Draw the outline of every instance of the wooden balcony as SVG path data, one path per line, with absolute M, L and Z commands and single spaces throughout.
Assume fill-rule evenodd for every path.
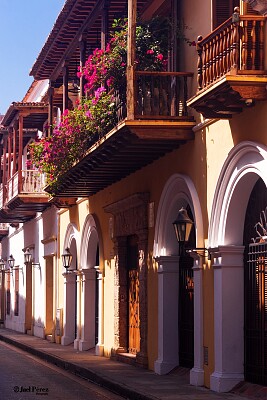
M 266 41 L 265 37 L 266 17 L 254 15 L 240 15 L 236 13 L 205 38 L 200 37 L 197 45 L 198 57 L 198 93 L 187 102 L 188 106 L 192 107 L 206 118 L 231 118 L 232 114 L 240 113 L 244 107 L 251 106 L 257 101 L 266 100 L 267 96 L 266 83 L 267 85 L 267 73 L 265 63 L 265 55 Z
M 49 205 L 49 196 L 43 189 L 45 185 L 45 176 L 38 171 L 34 170 L 23 170 L 15 173 L 7 182 L 6 186 L 0 190 L 0 219 L 3 220 L 14 223 L 20 222 L 24 222 L 34 217 L 35 213 L 44 211 Z
M 105 132 L 102 137 L 89 148 L 83 159 L 74 165 L 59 180 L 56 189 L 51 185 L 44 189 L 57 198 L 66 198 L 85 197 L 92 195 L 138 170 L 177 148 L 195 137 L 192 130 L 195 124 L 193 118 L 188 115 L 187 103 L 187 80 L 192 77 L 192 73 L 174 72 L 145 72 L 135 72 L 134 89 L 130 102 L 126 97 L 126 87 L 115 93 L 117 108 L 117 124 L 109 132 Z M 129 117 L 129 103 L 131 108 L 131 117 Z

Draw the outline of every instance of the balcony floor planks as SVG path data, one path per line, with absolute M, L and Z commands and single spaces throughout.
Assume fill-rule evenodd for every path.
M 125 120 L 90 148 L 84 158 L 77 163 L 66 173 L 59 180 L 55 192 L 48 186 L 45 190 L 52 193 L 57 197 L 87 197 L 98 192 L 106 187 L 115 183 L 155 161 L 166 154 L 176 149 L 181 145 L 194 138 L 194 134 L 192 129 L 195 124 L 190 118 L 190 121 L 158 121 L 154 120 L 144 121 L 129 121 Z

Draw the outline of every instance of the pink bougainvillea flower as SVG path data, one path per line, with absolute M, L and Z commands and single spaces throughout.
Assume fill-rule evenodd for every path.
M 159 60 L 162 61 L 164 57 L 163 54 L 159 54 L 155 57 Z

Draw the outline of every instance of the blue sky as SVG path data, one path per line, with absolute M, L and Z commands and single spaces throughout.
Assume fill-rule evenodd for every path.
M 21 101 L 29 87 L 33 78 L 29 76 L 29 72 L 46 40 L 53 26 L 55 21 L 66 0 L 0 0 L 0 13 L 1 17 L 0 28 L 0 114 L 5 114 L 10 104 L 14 101 Z

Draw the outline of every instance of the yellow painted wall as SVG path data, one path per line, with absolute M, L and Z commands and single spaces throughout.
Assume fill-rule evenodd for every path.
M 101 257 L 101 267 L 104 271 L 104 330 L 105 354 L 109 355 L 113 346 L 114 328 L 114 272 L 113 243 L 109 236 L 109 215 L 104 212 L 104 207 L 137 192 L 150 192 L 150 201 L 155 202 L 155 218 L 157 213 L 160 197 L 165 184 L 169 177 L 175 173 L 185 174 L 191 178 L 199 196 L 202 212 L 204 227 L 204 243 L 208 240 L 209 222 L 216 185 L 224 162 L 233 146 L 245 140 L 252 140 L 266 143 L 265 133 L 267 121 L 266 103 L 259 103 L 254 108 L 246 109 L 239 115 L 234 116 L 231 120 L 223 120 L 217 121 L 195 132 L 195 140 L 184 145 L 146 167 L 73 207 L 60 215 L 60 248 L 62 249 L 65 234 L 69 221 L 74 222 L 81 233 L 86 216 L 90 213 L 94 215 L 98 222 L 103 242 Z M 154 234 L 154 228 L 149 228 L 148 255 L 148 344 L 149 368 L 153 369 L 154 363 L 157 358 L 157 307 L 157 266 L 152 258 Z M 203 346 L 208 348 L 208 364 L 204 366 L 205 374 L 205 385 L 209 386 L 210 376 L 214 369 L 214 322 L 213 285 L 213 269 L 209 263 L 203 270 L 204 336 Z M 195 0 L 184 3 L 181 14 L 189 28 L 185 35 L 194 41 L 199 34 L 205 35 L 211 31 L 212 1 L 202 2 Z M 191 94 L 195 94 L 196 84 L 196 72 L 197 57 L 195 48 L 184 45 L 185 56 L 181 64 L 183 70 L 195 72 L 194 78 L 190 87 Z M 63 304 L 63 278 L 60 276 L 60 304 Z M 204 119 L 198 114 L 196 122 L 200 122 Z

